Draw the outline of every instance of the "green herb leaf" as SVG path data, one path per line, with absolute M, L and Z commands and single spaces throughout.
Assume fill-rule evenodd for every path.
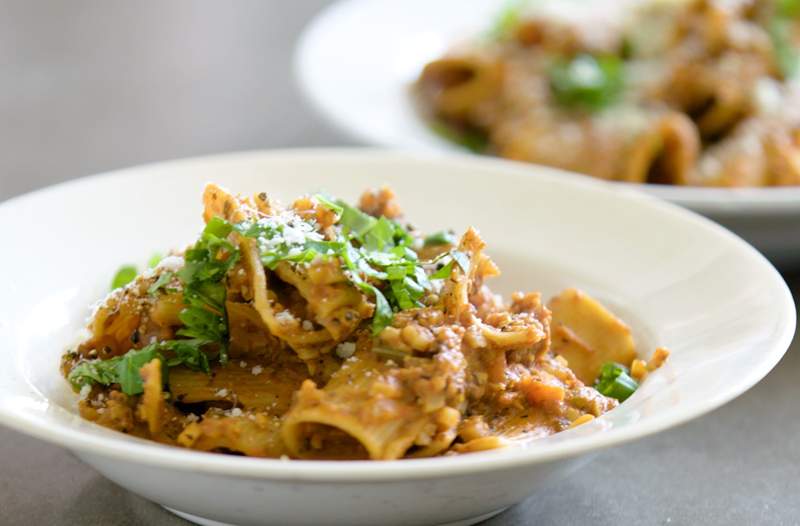
M 165 372 L 164 376 L 165 382 L 168 377 L 167 368 L 184 365 L 191 369 L 210 373 L 210 366 L 208 356 L 201 348 L 208 342 L 201 340 L 173 340 L 151 344 L 141 349 L 132 349 L 123 355 L 104 360 L 87 360 L 79 363 L 69 372 L 68 379 L 77 390 L 85 385 L 99 384 L 107 386 L 114 384 L 118 384 L 124 393 L 130 395 L 140 394 L 143 390 L 142 378 L 139 372 L 142 366 L 157 358 L 161 360 Z M 165 353 L 172 353 L 171 358 L 165 358 Z
M 454 260 L 451 259 L 447 264 L 442 267 L 432 274 L 431 273 L 430 279 L 446 279 L 451 276 L 454 264 Z
M 380 217 L 375 223 L 364 235 L 364 243 L 368 250 L 377 251 L 382 251 L 386 247 L 393 247 L 394 243 L 395 225 L 385 217 Z
M 522 16 L 522 11 L 528 2 L 524 0 L 512 0 L 507 2 L 505 7 L 500 12 L 497 16 L 491 28 L 488 33 L 489 38 L 495 40 L 503 40 L 509 38 L 514 30 L 520 23 Z
M 372 334 L 376 337 L 383 329 L 391 324 L 393 317 L 393 312 L 391 306 L 382 292 L 375 286 L 362 281 L 356 284 L 362 291 L 373 296 L 375 300 L 375 311 L 372 322 Z
M 434 121 L 429 123 L 429 127 L 432 132 L 446 140 L 462 147 L 474 153 L 483 153 L 487 151 L 489 146 L 489 139 L 487 133 L 475 128 L 455 127 L 440 121 Z
M 192 305 L 182 310 L 179 314 L 179 318 L 185 326 L 177 331 L 177 335 L 209 342 L 223 342 L 227 334 L 227 327 L 222 316 L 201 306 Z
M 342 212 L 338 223 L 347 231 L 345 233 L 350 232 L 359 239 L 363 236 L 378 222 L 375 218 L 341 200 L 336 200 L 336 204 L 342 208 Z
M 328 197 L 323 194 L 317 194 L 313 196 L 319 203 L 333 211 L 340 216 L 343 212 L 343 207 L 334 202 L 331 198 Z
M 424 239 L 424 246 L 426 247 L 446 245 L 454 245 L 456 241 L 456 236 L 452 232 L 446 231 L 440 231 L 435 233 L 431 234 Z
M 158 357 L 163 361 L 163 357 L 158 353 L 156 345 L 151 345 L 139 350 L 132 350 L 123 355 L 116 368 L 117 382 L 124 393 L 130 395 L 134 395 L 142 393 L 143 389 L 143 382 L 139 370 L 146 364 Z
M 177 273 L 184 286 L 184 303 L 188 306 L 178 314 L 184 325 L 177 334 L 210 343 L 218 343 L 220 347 L 219 360 L 224 364 L 227 360 L 227 343 L 228 333 L 225 303 L 227 293 L 224 280 L 231 268 L 238 262 L 240 255 L 238 249 L 226 238 L 233 230 L 233 225 L 220 218 L 212 218 L 207 224 L 199 240 L 193 247 L 186 251 L 184 267 Z
M 257 240 L 262 264 L 273 270 L 280 262 L 309 263 L 318 258 L 338 258 L 349 281 L 366 295 L 375 299 L 375 311 L 372 322 L 373 333 L 377 334 L 391 323 L 395 311 L 424 306 L 420 300 L 431 287 L 431 283 L 416 252 L 411 248 L 415 240 L 408 231 L 395 221 L 385 217 L 375 218 L 343 201 L 317 195 L 316 199 L 325 206 L 340 213 L 336 223 L 339 229 L 332 240 L 325 240 L 314 224 L 299 217 L 264 218 L 256 222 L 242 222 L 232 227 L 240 234 Z M 185 324 L 198 330 L 182 329 L 178 335 L 211 341 L 217 340 L 213 316 L 203 311 L 187 311 L 181 318 Z M 462 253 L 460 261 L 469 260 Z
M 627 368 L 619 363 L 609 362 L 603 365 L 599 376 L 595 384 L 595 388 L 602 394 L 616 399 L 621 402 L 624 401 L 633 394 L 639 385 L 633 378 L 629 376 L 629 372 Z
M 148 294 L 152 296 L 156 296 L 159 290 L 165 287 L 172 281 L 175 275 L 172 271 L 166 271 L 159 275 L 159 276 L 155 282 L 150 286 L 148 290 Z
M 782 17 L 789 18 L 796 18 L 800 13 L 800 0 L 779 0 L 777 8 L 777 14 Z
M 95 383 L 106 385 L 110 385 L 117 382 L 117 365 L 121 361 L 121 357 L 116 357 L 106 360 L 99 360 L 83 361 L 72 368 L 67 378 L 77 390 L 85 385 L 91 385 Z
M 154 253 L 150 258 L 148 261 L 148 268 L 154 268 L 160 263 L 163 258 L 163 255 L 159 253 Z
M 618 57 L 610 55 L 596 57 L 586 54 L 581 54 L 570 60 L 556 62 L 550 70 L 550 83 L 552 92 L 556 101 L 566 107 L 578 107 L 591 111 L 597 111 L 611 104 L 617 100 L 622 91 L 624 83 L 624 76 L 623 63 Z
M 212 217 L 207 223 L 205 228 L 203 234 L 221 239 L 226 237 L 231 233 L 233 229 L 232 225 L 225 220 L 219 217 Z
M 111 291 L 125 286 L 131 282 L 137 277 L 138 271 L 136 267 L 132 265 L 123 265 L 115 274 L 111 284 Z
M 198 370 L 206 373 L 210 373 L 210 367 L 208 355 L 200 349 L 206 342 L 202 340 L 192 339 L 194 340 L 176 340 L 169 342 L 168 348 L 174 352 L 175 356 L 166 362 L 170 367 L 182 364 L 193 370 Z
M 784 17 L 778 16 L 774 16 L 768 27 L 768 33 L 770 37 L 775 55 L 776 60 L 783 76 L 788 79 L 794 77 L 798 72 L 800 61 L 800 54 L 793 43 L 792 36 L 792 27 L 793 21 Z

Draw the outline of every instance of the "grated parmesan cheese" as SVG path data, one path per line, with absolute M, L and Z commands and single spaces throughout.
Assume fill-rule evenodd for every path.
M 307 320 L 303 320 L 302 325 L 303 330 L 308 331 L 314 330 L 313 329 L 313 324 L 311 321 Z
M 280 324 L 285 325 L 290 323 L 295 319 L 290 312 L 284 310 L 275 314 L 275 318 Z
M 183 257 L 179 256 L 172 255 L 164 258 L 160 261 L 156 267 L 156 269 L 162 269 L 166 271 L 175 272 L 181 269 L 184 265 L 184 261 Z
M 224 397 L 228 396 L 229 393 L 227 389 L 223 388 L 221 388 L 214 394 L 219 397 Z
M 252 367 L 251 373 L 255 376 L 260 375 L 263 371 L 263 367 L 259 365 Z
M 355 343 L 351 342 L 343 342 L 338 345 L 335 352 L 340 358 L 345 359 L 351 357 L 354 353 L 356 349 Z

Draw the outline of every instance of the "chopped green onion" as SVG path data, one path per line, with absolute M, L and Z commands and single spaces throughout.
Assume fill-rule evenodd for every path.
M 618 57 L 610 55 L 596 57 L 586 54 L 580 54 L 571 60 L 558 62 L 553 65 L 550 71 L 550 83 L 553 95 L 556 101 L 565 107 L 578 107 L 592 111 L 597 111 L 616 101 L 622 90 L 624 82 L 622 61 Z
M 123 287 L 130 283 L 137 277 L 138 271 L 136 267 L 132 265 L 121 266 L 114 276 L 111 285 L 111 290 Z
M 640 385 L 630 376 L 627 368 L 620 364 L 613 362 L 608 362 L 603 365 L 599 376 L 595 384 L 595 388 L 603 395 L 614 398 L 622 402 L 632 395 Z

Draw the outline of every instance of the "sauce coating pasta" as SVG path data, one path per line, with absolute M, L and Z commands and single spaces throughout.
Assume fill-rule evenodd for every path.
M 425 236 L 405 224 L 391 189 L 365 192 L 358 208 L 324 195 L 303 196 L 286 208 L 263 193 L 245 199 L 210 183 L 203 194 L 205 229 L 195 244 L 171 255 L 100 301 L 90 319 L 88 338 L 62 356 L 61 370 L 80 396 L 79 409 L 83 418 L 128 434 L 184 448 L 261 457 L 388 460 L 482 451 L 555 433 L 597 418 L 629 396 L 649 371 L 663 363 L 669 352 L 659 349 L 650 367 L 638 357 L 630 328 L 602 305 L 577 289 L 565 290 L 545 305 L 539 293 L 514 293 L 507 303 L 488 288 L 485 281 L 501 272 L 485 251 L 485 243 L 473 227 L 457 237 L 450 231 Z

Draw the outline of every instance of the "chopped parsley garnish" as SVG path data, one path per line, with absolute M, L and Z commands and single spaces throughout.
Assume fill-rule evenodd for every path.
M 220 218 L 212 218 L 207 224 L 198 242 L 184 254 L 185 265 L 177 274 L 183 285 L 185 307 L 178 316 L 185 326 L 178 330 L 177 335 L 188 337 L 207 344 L 219 344 L 219 359 L 222 364 L 227 362 L 228 327 L 225 306 L 227 292 L 224 280 L 228 272 L 239 260 L 240 255 L 238 250 L 227 238 L 234 228 L 231 224 Z
M 296 216 L 277 216 L 259 219 L 258 221 L 247 221 L 234 225 L 235 230 L 241 235 L 255 239 L 258 245 L 262 263 L 273 271 L 282 260 L 296 263 L 309 263 L 321 253 L 325 254 L 331 248 L 330 243 L 326 242 L 323 236 L 316 231 L 313 225 Z
M 111 286 L 111 290 L 123 287 L 133 281 L 138 276 L 138 271 L 136 267 L 132 265 L 124 265 L 117 271 L 112 280 Z
M 200 348 L 205 342 L 198 340 L 175 340 L 151 344 L 141 349 L 132 349 L 123 355 L 104 360 L 82 361 L 69 372 L 68 379 L 75 388 L 79 388 L 96 383 L 107 385 L 118 384 L 123 392 L 128 395 L 136 395 L 142 393 L 143 389 L 142 379 L 139 370 L 145 365 L 157 357 L 165 368 L 183 364 L 194 370 L 199 370 L 209 373 L 210 369 L 207 355 Z M 166 384 L 167 373 L 162 376 Z
M 451 259 L 448 263 L 443 266 L 438 270 L 432 274 L 431 273 L 430 279 L 444 279 L 449 278 L 452 273 L 454 262 L 455 261 Z
M 344 263 L 347 277 L 364 292 L 370 294 L 375 298 L 376 308 L 372 326 L 373 334 L 377 334 L 392 322 L 393 312 L 423 306 L 421 300 L 427 290 L 431 290 L 431 283 L 416 253 L 411 247 L 414 241 L 408 231 L 396 222 L 385 217 L 375 218 L 338 199 L 335 204 L 342 208 L 338 223 L 343 228 L 340 240 L 343 249 L 339 254 Z M 367 280 L 387 283 L 381 288 Z
M 558 103 L 567 107 L 576 107 L 591 111 L 597 111 L 611 104 L 617 100 L 622 91 L 624 80 L 623 62 L 617 57 L 612 55 L 595 57 L 588 54 L 580 54 L 570 60 L 556 62 L 550 69 L 550 83 L 553 96 Z
M 433 288 L 431 281 L 448 278 L 456 264 L 467 271 L 469 260 L 466 254 L 453 250 L 442 254 L 433 261 L 421 262 L 412 247 L 415 241 L 408 231 L 397 222 L 385 217 L 375 218 L 342 201 L 315 195 L 318 202 L 336 213 L 339 229 L 334 240 L 327 240 L 316 228 L 315 224 L 290 213 L 232 225 L 219 218 L 213 218 L 207 224 L 199 240 L 184 254 L 185 266 L 175 273 L 168 271 L 162 272 L 147 292 L 154 296 L 177 276 L 183 285 L 183 301 L 186 306 L 178 315 L 183 324 L 176 336 L 187 338 L 154 343 L 106 360 L 84 360 L 75 365 L 67 378 L 77 388 L 95 383 L 106 385 L 117 384 L 126 395 L 138 395 L 143 389 L 140 368 L 158 357 L 164 366 L 165 384 L 169 367 L 184 365 L 194 370 L 210 372 L 208 346 L 219 348 L 219 363 L 226 363 L 229 331 L 225 306 L 227 292 L 225 278 L 240 258 L 239 250 L 227 239 L 232 231 L 257 240 L 262 263 L 273 271 L 280 262 L 309 263 L 318 259 L 338 258 L 347 279 L 361 291 L 374 299 L 375 309 L 372 321 L 372 331 L 375 336 L 392 322 L 394 312 L 424 306 L 420 299 Z M 449 233 L 433 234 L 431 243 L 442 241 L 453 244 L 456 239 Z M 136 277 L 136 268 L 126 266 L 125 284 Z M 429 276 L 424 267 L 437 262 L 443 265 Z
M 175 275 L 172 271 L 166 271 L 159 275 L 159 276 L 155 282 L 149 287 L 148 292 L 149 295 L 153 296 L 157 295 L 158 291 L 163 288 L 171 282 Z
M 630 376 L 627 368 L 620 364 L 613 362 L 608 362 L 603 365 L 599 376 L 595 384 L 595 388 L 603 395 L 614 398 L 622 402 L 632 395 L 640 385 Z
M 431 281 L 412 246 L 415 240 L 405 228 L 396 222 L 383 216 L 378 218 L 371 216 L 343 201 L 316 194 L 314 199 L 337 215 L 338 232 L 333 240 L 325 239 L 313 223 L 305 220 L 294 214 L 287 214 L 239 223 L 233 227 L 238 232 L 257 241 L 262 263 L 273 271 L 280 262 L 307 263 L 320 259 L 337 258 L 342 264 L 342 270 L 350 282 L 365 294 L 374 299 L 375 311 L 372 321 L 372 334 L 377 334 L 392 322 L 394 312 L 423 306 L 422 299 L 427 291 L 432 289 Z M 452 264 L 446 274 L 440 270 L 433 279 L 443 279 L 451 274 Z
M 160 263 L 163 258 L 163 255 L 159 253 L 153 253 L 148 261 L 148 268 L 154 268 Z
M 165 368 L 184 365 L 194 370 L 210 372 L 209 355 L 201 349 L 211 344 L 218 347 L 218 359 L 223 365 L 227 361 L 228 327 L 225 307 L 226 295 L 225 277 L 240 257 L 239 251 L 227 238 L 234 228 L 221 218 L 214 218 L 209 221 L 196 244 L 185 252 L 185 266 L 176 273 L 164 271 L 148 289 L 149 295 L 155 295 L 177 276 L 183 284 L 183 301 L 186 306 L 178 315 L 184 326 L 177 331 L 177 335 L 186 338 L 154 343 L 140 349 L 132 349 L 123 355 L 104 360 L 88 360 L 80 362 L 73 368 L 68 376 L 69 381 L 77 388 L 94 383 L 105 385 L 118 384 L 125 394 L 134 395 L 142 392 L 142 380 L 138 369 L 155 358 L 160 359 Z M 136 277 L 136 268 L 131 266 L 122 268 L 127 271 L 123 278 L 128 282 Z M 118 286 L 116 277 L 113 285 Z

